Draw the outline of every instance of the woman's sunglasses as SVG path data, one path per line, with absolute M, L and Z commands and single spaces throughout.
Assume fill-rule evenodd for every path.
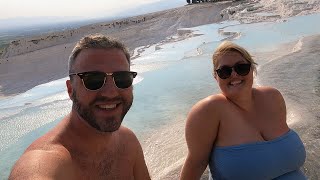
M 107 76 L 112 76 L 114 83 L 115 84 L 117 88 L 124 89 L 129 87 L 132 85 L 133 81 L 137 74 L 137 72 L 125 71 L 120 71 L 111 73 L 107 73 L 96 71 L 89 71 L 91 72 L 73 73 L 69 74 L 69 76 L 73 75 L 77 75 L 81 78 L 84 85 L 86 89 L 91 90 L 98 90 L 104 86 L 105 85 Z
M 221 79 L 226 79 L 230 77 L 232 73 L 232 70 L 234 70 L 238 75 L 245 76 L 250 72 L 251 64 L 237 64 L 231 67 L 229 66 L 223 66 L 220 68 L 216 70 L 216 71 L 218 75 Z

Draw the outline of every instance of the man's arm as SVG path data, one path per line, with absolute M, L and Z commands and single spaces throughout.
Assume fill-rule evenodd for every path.
M 9 177 L 9 180 L 27 180 L 31 179 L 35 180 L 39 179 L 43 180 L 64 179 L 72 179 L 72 166 L 71 159 L 68 153 L 55 151 L 32 150 L 24 153 L 14 166 Z

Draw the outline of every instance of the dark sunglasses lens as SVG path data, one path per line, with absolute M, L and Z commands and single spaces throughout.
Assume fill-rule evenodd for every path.
M 104 73 L 94 72 L 90 72 L 85 74 L 84 75 L 82 79 L 86 88 L 90 90 L 95 90 L 99 89 L 104 85 L 105 79 L 105 75 Z
M 235 69 L 236 73 L 242 76 L 245 76 L 250 72 L 251 64 L 236 64 L 238 65 L 234 66 L 234 71 Z
M 217 71 L 218 76 L 222 79 L 226 79 L 230 77 L 232 72 L 232 68 L 230 67 L 224 66 L 219 69 Z
M 113 75 L 114 81 L 116 85 L 118 88 L 122 88 L 122 89 L 130 87 L 132 84 L 134 76 L 134 74 L 130 72 L 115 72 Z

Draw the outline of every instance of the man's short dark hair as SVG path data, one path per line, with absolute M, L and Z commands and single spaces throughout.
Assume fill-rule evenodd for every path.
M 117 49 L 122 50 L 126 57 L 129 64 L 130 66 L 130 55 L 127 49 L 124 44 L 117 40 L 101 34 L 95 34 L 93 35 L 89 35 L 85 36 L 77 42 L 69 58 L 68 66 L 69 74 L 72 73 L 72 68 L 76 58 L 80 52 L 84 49 L 91 49 L 89 48 L 96 49 L 113 49 L 113 48 Z

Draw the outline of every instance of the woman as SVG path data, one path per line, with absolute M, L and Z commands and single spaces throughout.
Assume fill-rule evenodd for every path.
M 191 110 L 188 116 L 186 124 L 186 139 L 188 147 L 188 155 L 182 170 L 181 175 L 182 180 L 194 180 L 199 179 L 208 165 L 213 179 L 243 179 L 247 180 L 272 179 L 306 179 L 300 168 L 304 163 L 306 154 L 304 147 L 298 135 L 292 130 L 288 126 L 286 122 L 286 108 L 284 100 L 280 92 L 274 88 L 268 87 L 253 87 L 253 80 L 256 69 L 256 64 L 249 53 L 243 48 L 231 42 L 224 41 L 217 49 L 213 55 L 213 74 L 221 90 L 221 94 L 212 95 L 198 102 Z

